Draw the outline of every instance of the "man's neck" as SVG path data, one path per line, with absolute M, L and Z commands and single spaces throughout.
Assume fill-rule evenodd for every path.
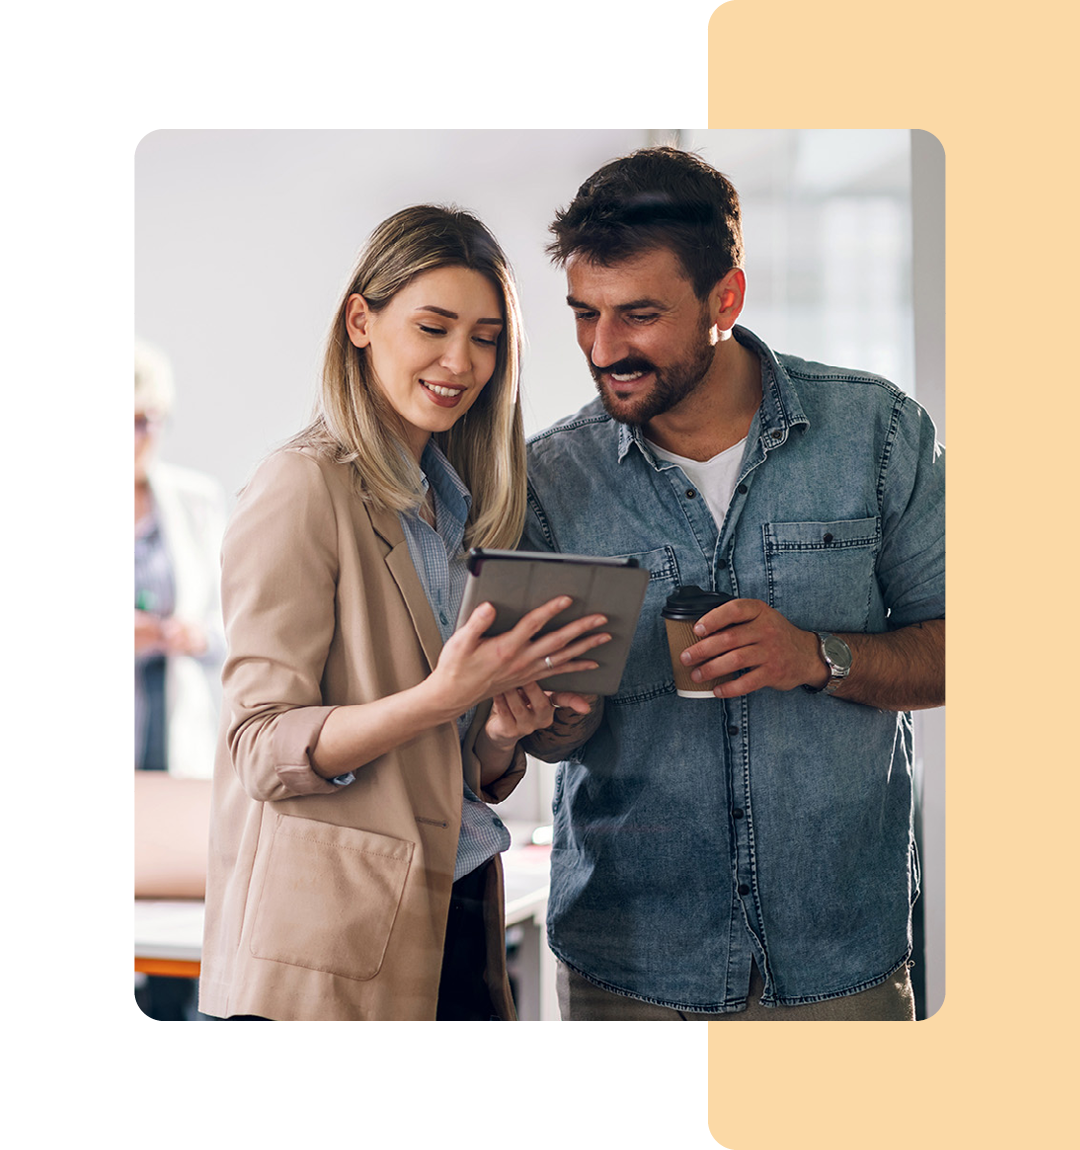
M 698 461 L 708 460 L 745 438 L 761 403 L 761 368 L 758 356 L 738 342 L 733 336 L 717 344 L 713 361 L 705 378 L 697 389 L 676 407 L 651 420 L 643 429 L 646 438 L 666 451 Z

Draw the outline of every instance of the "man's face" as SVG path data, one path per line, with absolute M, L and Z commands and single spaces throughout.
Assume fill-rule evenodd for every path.
M 698 299 L 672 250 L 661 247 L 606 267 L 592 263 L 582 256 L 572 257 L 567 266 L 569 304 L 575 313 L 578 342 L 586 356 L 607 413 L 620 422 L 642 425 L 679 404 L 700 385 L 713 361 L 716 333 L 709 318 L 707 304 Z

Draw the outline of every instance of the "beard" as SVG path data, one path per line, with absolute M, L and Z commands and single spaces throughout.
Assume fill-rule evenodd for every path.
M 710 326 L 703 316 L 703 323 L 694 346 L 686 357 L 662 369 L 643 357 L 631 356 L 599 369 L 589 360 L 589 367 L 604 408 L 612 418 L 621 423 L 642 426 L 681 403 L 701 385 L 713 361 L 715 348 L 710 338 Z M 619 399 L 618 384 L 604 384 L 604 373 L 626 374 L 650 371 L 654 373 L 654 384 L 646 394 Z

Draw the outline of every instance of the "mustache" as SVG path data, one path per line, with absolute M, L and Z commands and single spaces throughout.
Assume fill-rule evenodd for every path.
M 592 365 L 594 373 L 630 374 L 637 372 L 655 371 L 655 365 L 643 357 L 634 356 L 621 359 L 609 365 L 604 366 Z

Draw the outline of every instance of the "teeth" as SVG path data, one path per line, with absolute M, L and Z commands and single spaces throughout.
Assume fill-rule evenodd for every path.
M 617 382 L 629 382 L 642 377 L 645 373 L 640 371 L 626 374 L 618 374 L 612 373 L 611 378 Z
M 424 380 L 424 386 L 436 394 L 443 397 L 454 397 L 460 394 L 461 389 L 452 389 L 428 383 Z

